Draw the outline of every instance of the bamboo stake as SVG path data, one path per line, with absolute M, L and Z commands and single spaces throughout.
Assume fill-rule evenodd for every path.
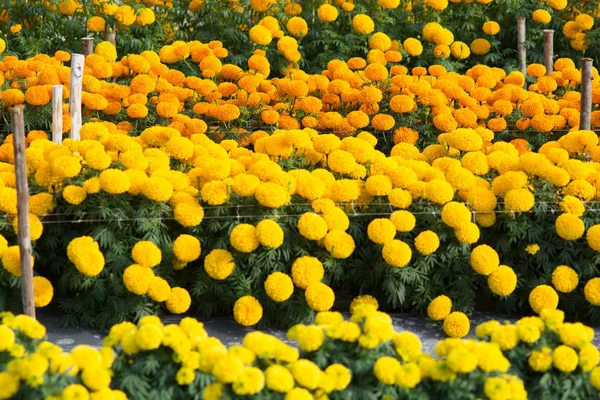
M 63 87 L 62 85 L 53 85 L 52 88 L 52 141 L 58 145 L 62 144 L 63 128 L 63 103 L 62 99 Z
M 94 39 L 92 38 L 83 38 L 81 39 L 82 45 L 82 54 L 85 56 L 89 55 L 94 53 Z
M 80 140 L 80 130 L 82 123 L 81 101 L 82 91 L 82 85 L 84 65 L 84 56 L 80 54 L 72 54 L 71 64 L 70 87 L 69 111 L 72 122 L 70 134 L 70 138 L 74 140 Z
M 29 233 L 29 212 L 28 208 L 29 198 L 25 152 L 24 106 L 20 105 L 11 108 L 11 119 L 14 145 L 15 169 L 17 192 L 18 199 L 17 203 L 18 221 L 18 239 L 20 251 L 21 277 L 21 286 L 23 309 L 23 313 L 35 319 L 34 291 L 33 286 L 32 248 Z
M 553 40 L 554 30 L 544 30 L 544 65 L 546 69 L 546 75 L 552 74 L 553 70 L 554 57 L 553 48 Z
M 592 66 L 593 60 L 590 58 L 583 58 L 580 60 L 581 64 L 581 74 L 582 78 L 581 87 L 580 119 L 580 130 L 590 130 L 591 128 L 592 96 L 592 81 L 593 77 L 592 72 Z
M 518 56 L 520 71 L 523 75 L 526 75 L 526 66 L 527 68 L 526 60 L 525 37 L 526 37 L 525 28 L 525 17 L 517 17 L 517 38 Z
M 109 25 L 111 24 L 106 24 L 105 26 L 104 39 L 106 41 L 108 41 L 114 45 L 112 46 L 116 46 L 116 32 L 114 26 Z

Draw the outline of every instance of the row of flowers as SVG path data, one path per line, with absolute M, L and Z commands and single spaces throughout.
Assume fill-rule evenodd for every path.
M 435 354 L 424 353 L 419 337 L 409 331 L 395 332 L 390 316 L 377 310 L 374 300 L 362 297 L 353 301 L 351 318 L 347 320 L 338 312 L 320 312 L 312 325 L 296 325 L 288 331 L 286 342 L 260 331 L 249 332 L 239 345 L 225 346 L 219 339 L 209 336 L 199 321 L 184 317 L 179 324 L 164 325 L 156 316 L 143 317 L 137 326 L 129 322 L 113 325 L 100 350 L 81 344 L 68 353 L 45 339 L 45 326 L 26 316 L 3 313 L 0 328 L 0 399 L 24 399 L 43 398 L 47 400 L 102 399 L 150 399 L 159 396 L 181 399 L 278 399 L 293 400 L 361 398 L 412 399 L 440 396 L 449 399 L 481 398 L 490 400 L 539 398 L 552 399 L 597 397 L 600 386 L 599 350 L 591 343 L 595 331 L 583 324 L 563 322 L 564 314 L 559 311 L 544 310 L 539 317 L 526 317 L 514 323 L 503 323 L 491 319 L 476 328 L 477 339 L 444 339 L 435 344 Z
M 596 3 L 573 0 L 527 1 L 518 4 L 492 0 L 467 1 L 429 0 L 418 1 L 392 0 L 373 0 L 358 4 L 353 1 L 338 0 L 334 2 L 311 1 L 303 4 L 290 1 L 253 0 L 248 2 L 233 1 L 225 3 L 215 0 L 175 2 L 158 0 L 113 2 L 105 0 L 82 2 L 74 0 L 11 0 L 0 15 L 0 29 L 11 53 L 25 55 L 53 52 L 60 49 L 79 51 L 78 39 L 87 36 L 105 39 L 107 31 L 117 30 L 116 41 L 121 52 L 130 53 L 171 44 L 177 40 L 221 41 L 233 51 L 235 64 L 240 66 L 248 60 L 256 46 L 266 50 L 277 72 L 300 62 L 310 73 L 322 70 L 329 61 L 342 55 L 365 57 L 397 62 L 403 59 L 412 65 L 429 65 L 439 61 L 454 71 L 483 62 L 495 68 L 516 65 L 515 21 L 517 17 L 527 17 L 529 59 L 534 62 L 542 61 L 542 29 L 556 30 L 556 53 L 573 59 L 584 53 L 597 58 L 596 48 L 588 46 L 599 37 L 593 28 L 598 16 Z

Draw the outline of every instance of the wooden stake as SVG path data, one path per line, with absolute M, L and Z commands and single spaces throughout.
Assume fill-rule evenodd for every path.
M 524 75 L 526 75 L 526 66 L 527 68 L 526 60 L 525 37 L 526 37 L 525 30 L 525 17 L 517 17 L 517 36 L 518 44 L 517 42 L 518 52 L 518 58 L 520 66 L 520 72 Z
M 112 27 L 110 24 L 106 24 L 105 26 L 104 39 L 106 41 L 108 41 L 114 45 L 112 46 L 116 46 L 116 32 L 113 25 Z
M 62 102 L 63 85 L 53 85 L 52 88 L 52 141 L 58 145 L 62 144 L 63 130 L 63 100 Z
M 94 53 L 94 39 L 92 38 L 83 38 L 81 39 L 82 45 L 82 52 L 84 56 L 86 56 Z
M 29 198 L 29 194 L 25 152 L 24 105 L 14 106 L 11 110 L 11 119 L 14 145 L 15 169 L 17 191 L 18 231 L 18 239 L 20 251 L 21 277 L 21 281 L 23 312 L 30 317 L 35 318 L 35 312 L 33 282 L 32 250 L 29 232 L 29 212 L 28 208 Z
M 553 48 L 553 40 L 554 30 L 543 30 L 544 36 L 544 65 L 546 68 L 546 75 L 552 74 L 553 70 L 554 57 Z
M 71 63 L 70 88 L 69 111 L 72 122 L 70 134 L 70 138 L 74 140 L 80 140 L 80 130 L 82 123 L 81 101 L 82 93 L 82 85 L 84 65 L 84 56 L 80 54 L 72 54 Z
M 582 78 L 581 89 L 580 118 L 580 130 L 590 130 L 591 128 L 592 96 L 592 81 L 593 77 L 592 72 L 592 66 L 593 60 L 590 58 L 583 58 L 580 60 L 581 64 L 581 74 Z

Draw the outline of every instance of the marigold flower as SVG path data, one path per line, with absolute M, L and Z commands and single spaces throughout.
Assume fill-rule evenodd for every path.
M 206 257 L 204 261 L 204 269 L 210 277 L 216 280 L 223 280 L 230 276 L 235 266 L 233 255 L 225 249 L 213 249 Z
M 44 277 L 38 276 L 33 277 L 34 301 L 35 307 L 39 308 L 47 306 L 51 301 L 53 297 L 54 291 L 53 287 L 50 281 Z
M 318 312 L 327 311 L 332 307 L 335 299 L 334 291 L 328 286 L 320 282 L 316 282 L 311 284 L 306 288 L 305 295 L 306 300 L 310 308 Z
M 445 333 L 449 336 L 453 338 L 461 338 L 465 336 L 469 333 L 470 327 L 470 322 L 468 318 L 464 313 L 460 312 L 453 312 L 444 319 L 443 326 Z
M 251 296 L 244 296 L 235 301 L 233 312 L 235 321 L 239 324 L 243 326 L 253 326 L 259 322 L 263 315 L 263 310 L 261 305 L 259 301 L 255 298 Z
M 372 19 L 368 15 L 362 14 L 358 14 L 353 17 L 352 22 L 353 27 L 358 33 L 363 34 L 368 34 L 374 31 L 374 23 Z
M 285 274 L 281 272 L 275 272 L 270 274 L 267 278 L 264 283 L 264 287 L 267 294 L 273 301 L 277 302 L 281 302 L 285 301 L 289 299 L 293 293 L 294 289 L 292 278 Z
M 488 277 L 488 285 L 491 291 L 495 294 L 499 296 L 507 296 L 511 294 L 515 289 L 517 284 L 517 277 L 513 269 L 505 265 L 501 265 L 495 269 Z
M 550 310 L 554 310 L 557 308 L 559 299 L 558 295 L 553 288 L 547 285 L 538 285 L 530 292 L 529 297 L 529 303 L 533 311 L 539 314 L 546 309 Z
M 150 284 L 155 275 L 152 269 L 135 264 L 132 264 L 124 270 L 123 275 L 123 282 L 127 290 L 132 293 L 138 295 L 143 295 L 147 293 Z
M 179 287 L 175 287 L 171 289 L 171 293 L 166 302 L 167 309 L 174 314 L 181 314 L 186 312 L 189 308 L 191 304 L 191 298 L 187 290 Z

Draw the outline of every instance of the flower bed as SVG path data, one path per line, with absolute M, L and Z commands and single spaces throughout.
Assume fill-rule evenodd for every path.
M 117 322 L 166 311 L 207 316 L 232 313 L 239 323 L 292 326 L 334 306 L 334 290 L 376 296 L 384 308 L 423 313 L 441 322 L 453 311 L 470 313 L 481 298 L 493 299 L 501 312 L 563 308 L 570 317 L 598 321 L 600 298 L 595 267 L 598 260 L 597 163 L 600 159 L 598 137 L 593 131 L 577 131 L 580 72 L 568 58 L 555 61 L 556 72 L 524 90 L 524 76 L 478 65 L 459 76 L 439 65 L 409 70 L 400 65 L 366 64 L 365 60 L 332 61 L 320 76 L 293 69 L 288 77 L 269 79 L 260 72 L 270 65 L 259 50 L 249 71 L 204 60 L 218 60 L 220 44 L 178 43 L 182 60 L 172 65 L 154 51 L 128 56 L 117 63 L 115 47 L 104 41 L 86 60 L 83 100 L 86 121 L 81 130 L 81 141 L 66 139 L 61 146 L 50 142 L 46 131 L 28 131 L 26 152 L 31 190 L 31 236 L 35 243 L 36 305 L 45 307 L 53 297 L 70 322 L 105 328 Z M 68 83 L 67 53 L 22 60 L 7 55 L 1 63 L 8 88 L 1 93 L 5 106 L 27 102 L 27 125 L 36 125 L 49 109 L 48 87 L 53 83 Z M 14 307 L 20 274 L 15 234 L 16 199 L 12 135 L 0 147 L 1 170 L 0 209 L 4 214 L 1 280 L 3 308 Z M 187 76 L 177 68 L 187 64 L 186 53 L 213 79 Z M 260 118 L 263 130 L 243 128 Z M 541 65 L 530 65 L 530 75 L 541 74 Z M 513 122 L 522 129 L 517 133 L 505 130 Z M 105 66 L 112 77 L 102 77 Z M 594 124 L 600 111 L 593 111 Z
M 180 323 L 164 326 L 158 318 L 150 316 L 141 319 L 139 326 L 126 322 L 112 327 L 100 350 L 79 344 L 69 353 L 44 340 L 46 328 L 26 316 L 3 313 L 0 329 L 0 399 L 144 399 L 163 398 L 216 400 L 223 399 L 278 399 L 293 400 L 362 398 L 415 399 L 439 396 L 448 399 L 480 398 L 485 399 L 580 399 L 597 397 L 600 386 L 599 351 L 591 342 L 594 330 L 579 323 L 564 323 L 562 311 L 543 311 L 540 317 L 526 317 L 513 324 L 503 324 L 493 320 L 476 327 L 477 340 L 446 339 L 437 343 L 434 355 L 422 354 L 420 339 L 410 331 L 394 332 L 389 315 L 377 311 L 373 303 L 353 304 L 352 317 L 347 322 L 338 312 L 320 312 L 312 325 L 296 325 L 289 330 L 287 337 L 299 347 L 292 346 L 259 331 L 248 333 L 241 344 L 227 347 L 217 339 L 208 336 L 201 323 L 191 318 L 183 318 Z

